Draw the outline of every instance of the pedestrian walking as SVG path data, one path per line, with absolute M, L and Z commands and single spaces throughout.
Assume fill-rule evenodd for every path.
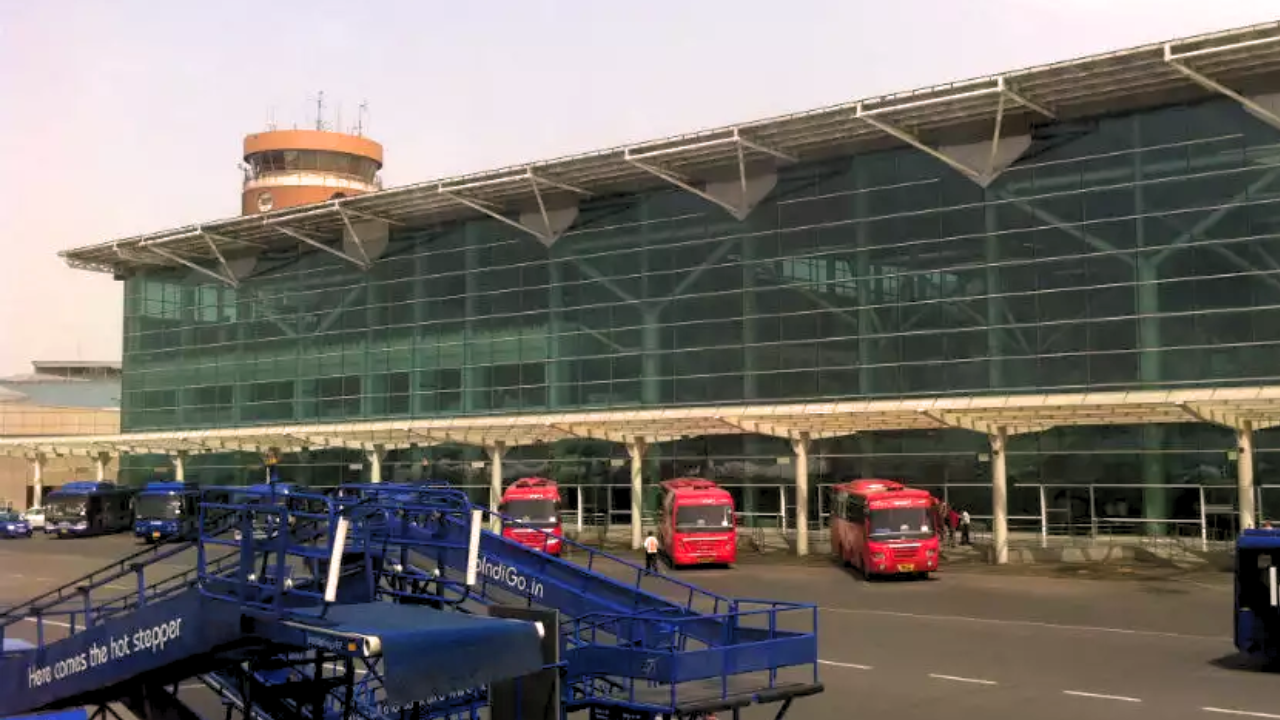
M 655 572 L 659 571 L 657 559 L 658 557 L 659 543 L 655 535 L 650 531 L 643 544 L 645 552 L 645 567 L 646 571 Z
M 971 518 L 968 510 L 963 510 L 960 514 L 961 545 L 971 545 Z

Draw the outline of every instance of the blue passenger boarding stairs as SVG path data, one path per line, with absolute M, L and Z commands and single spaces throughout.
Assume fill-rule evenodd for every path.
M 588 708 L 594 718 L 694 717 L 772 702 L 780 719 L 795 699 L 822 691 L 817 675 L 816 606 L 723 598 L 643 570 L 618 558 L 566 542 L 573 559 L 554 558 L 480 528 L 494 517 L 448 486 L 363 485 L 342 487 L 334 497 L 295 492 L 277 496 L 269 489 L 210 488 L 201 503 L 201 536 L 194 542 L 150 548 L 0 613 L 0 633 L 32 641 L 34 649 L 6 651 L 0 659 L 0 717 L 72 707 L 122 705 L 143 720 L 195 720 L 216 696 L 230 719 L 287 720 L 480 718 L 543 720 Z M 213 693 L 177 689 L 199 681 Z M 530 704 L 540 691 L 549 698 L 543 706 Z M 165 567 L 195 566 L 166 574 Z M 134 590 L 112 591 L 124 582 Z

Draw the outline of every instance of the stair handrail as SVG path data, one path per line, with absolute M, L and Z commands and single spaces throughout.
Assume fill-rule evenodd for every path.
M 114 581 L 137 573 L 141 569 L 192 549 L 200 543 L 198 539 L 167 546 L 161 545 L 149 546 L 64 584 L 34 597 L 9 607 L 0 613 L 0 629 L 24 620 L 34 612 L 44 613 L 69 600 L 82 597 L 85 592 L 100 588 Z M 229 528 L 214 529 L 216 534 L 227 532 Z
M 548 537 L 556 537 L 562 544 L 585 551 L 589 559 L 584 568 L 590 572 L 597 557 L 606 559 L 620 564 L 640 574 L 634 586 L 638 589 L 641 580 L 650 573 L 643 567 L 632 561 L 586 545 L 565 537 L 556 536 L 548 530 L 527 525 L 515 519 L 483 506 L 473 504 L 468 510 L 480 509 L 485 516 L 501 520 L 503 524 L 510 523 L 523 529 L 536 531 Z M 679 579 L 664 575 L 660 577 L 664 583 L 679 587 L 690 592 L 691 597 L 686 607 L 692 610 L 692 595 L 700 595 L 707 599 L 724 602 L 727 606 L 732 600 Z M 512 543 L 508 538 L 502 538 Z

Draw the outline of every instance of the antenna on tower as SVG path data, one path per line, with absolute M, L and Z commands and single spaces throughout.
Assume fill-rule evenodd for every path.
M 366 99 L 359 104 L 358 109 L 357 123 L 355 129 L 355 135 L 362 136 L 365 128 L 365 119 L 368 113 L 368 103 Z
M 275 119 L 275 109 L 273 106 L 268 108 L 267 119 L 267 129 L 270 131 L 274 131 L 278 128 Z
M 316 97 L 316 110 L 315 129 L 322 132 L 325 128 L 324 115 L 324 91 L 319 91 Z
M 342 106 L 340 101 L 336 104 L 335 115 L 335 122 L 334 124 L 336 131 L 341 133 L 346 131 L 342 123 Z

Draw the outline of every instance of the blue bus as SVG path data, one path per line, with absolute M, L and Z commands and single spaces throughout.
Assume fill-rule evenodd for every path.
M 1235 566 L 1235 610 L 1234 639 L 1237 650 L 1244 655 L 1267 662 L 1280 661 L 1280 529 L 1245 529 L 1237 540 Z
M 45 497 L 45 533 L 55 533 L 59 536 L 104 534 L 128 531 L 134 524 L 134 494 L 131 490 L 117 486 L 113 483 L 96 481 L 76 481 L 67 483 Z
M 175 539 L 194 539 L 198 534 L 200 490 L 198 485 L 184 482 L 153 482 L 147 484 L 138 494 L 136 500 L 134 530 L 135 536 L 149 543 Z

